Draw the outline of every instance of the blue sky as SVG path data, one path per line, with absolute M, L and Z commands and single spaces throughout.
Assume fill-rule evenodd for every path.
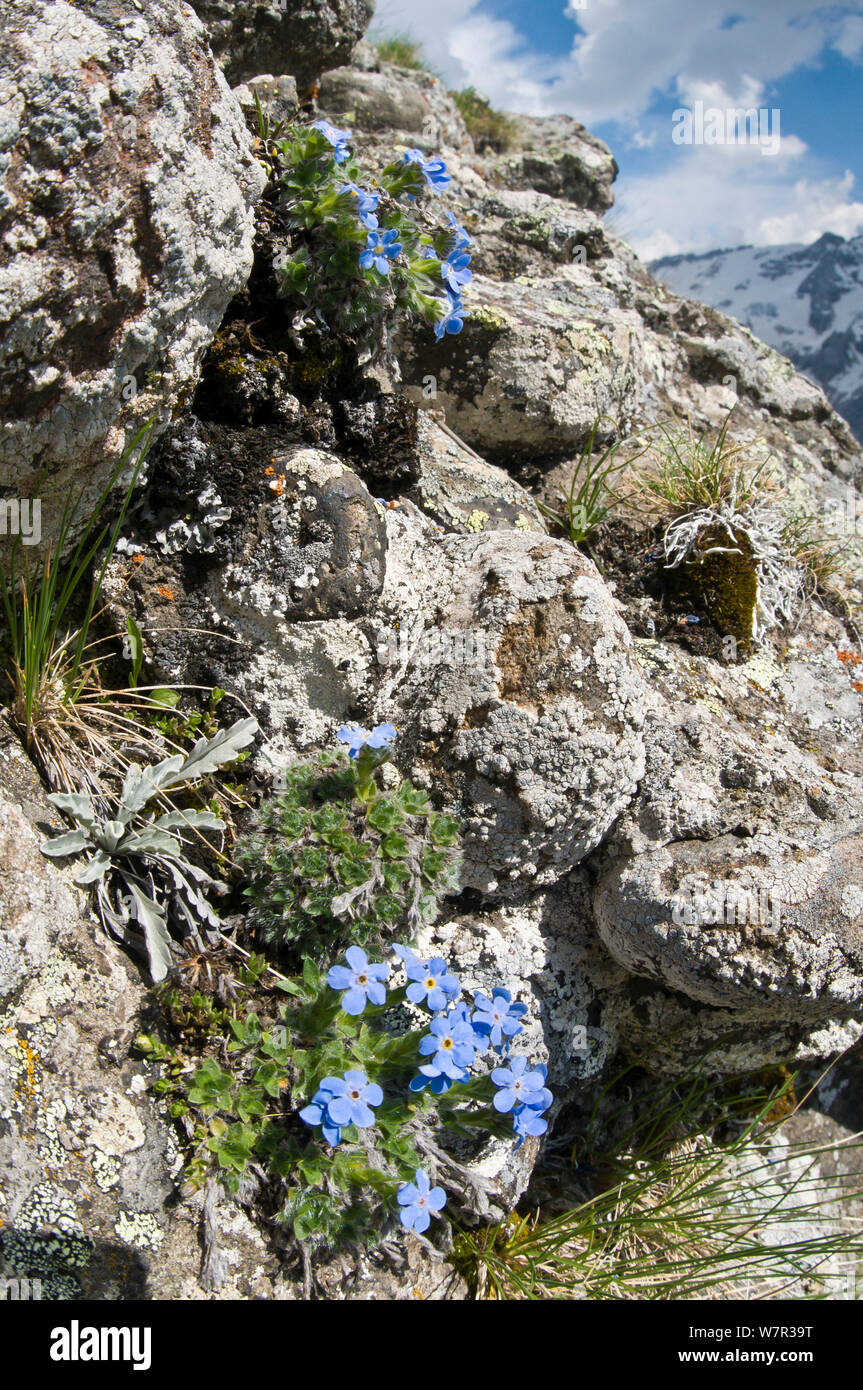
M 620 166 L 612 224 L 645 258 L 747 243 L 759 245 L 812 241 L 826 230 L 849 236 L 863 232 L 863 2 L 825 5 L 804 0 L 547 0 L 377 0 L 375 29 L 409 34 L 421 41 L 429 61 L 450 86 L 474 85 L 499 108 L 541 115 L 565 111 L 608 142 Z M 701 101 L 705 109 L 767 108 L 771 155 L 751 141 L 679 144 L 672 139 L 673 112 Z

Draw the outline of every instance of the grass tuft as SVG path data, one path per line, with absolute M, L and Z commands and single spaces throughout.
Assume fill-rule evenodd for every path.
M 464 119 L 466 126 L 477 147 L 479 154 L 489 149 L 496 153 L 504 153 L 517 142 L 519 130 L 517 120 L 492 108 L 488 101 L 477 93 L 473 86 L 457 91 L 450 91 L 450 95 Z
M 570 1209 L 546 1216 L 537 1210 L 458 1236 L 453 1260 L 478 1299 L 507 1300 L 613 1299 L 671 1300 L 829 1296 L 844 1273 L 855 1271 L 863 1249 L 863 1237 L 841 1213 L 842 1205 L 863 1195 L 859 1174 L 824 1181 L 819 1158 L 835 1151 L 836 1144 L 787 1147 L 778 1141 L 776 1115 L 783 1115 L 796 1078 L 789 1075 L 767 1095 L 728 1094 L 717 1108 L 716 1083 L 697 1070 L 682 1082 L 659 1084 L 652 1105 L 639 1114 L 636 1108 L 609 1152 L 596 1151 L 589 1131 L 584 1146 L 592 1191 Z M 574 1154 L 552 1158 L 546 1179 L 557 1193 L 573 1184 Z M 863 1148 L 863 1134 L 844 1141 L 847 1147 Z
M 713 436 L 696 437 L 690 420 L 686 427 L 663 424 L 657 427 L 656 436 L 647 443 L 648 463 L 636 476 L 634 497 L 639 497 L 655 511 L 672 519 L 700 511 L 710 511 L 721 507 L 739 512 L 773 487 L 769 458 L 756 465 L 747 465 L 748 444 L 729 442 L 730 415 Z
M 405 34 L 395 34 L 372 39 L 381 62 L 416 71 L 431 71 L 422 53 L 421 44 Z
M 101 791 L 98 769 L 114 761 L 118 748 L 145 748 L 135 715 L 147 702 L 139 691 L 107 691 L 101 682 L 102 640 L 92 637 L 103 582 L 133 490 L 146 456 L 153 428 L 152 420 L 136 434 L 116 465 L 78 541 L 71 545 L 82 498 L 68 495 L 56 536 L 35 560 L 27 552 L 20 567 L 18 540 L 12 547 L 5 567 L 0 567 L 0 597 L 7 625 L 10 666 L 6 674 L 11 686 L 10 716 L 25 745 L 54 789 L 71 792 L 82 778 L 97 792 Z M 113 487 L 131 466 L 132 472 L 114 526 L 99 521 Z
M 582 452 L 576 461 L 568 490 L 558 494 L 561 505 L 557 510 L 538 502 L 542 514 L 578 547 L 584 545 L 597 527 L 604 521 L 619 500 L 611 482 L 622 469 L 633 462 L 633 457 L 619 462 L 616 455 L 626 440 L 617 440 L 597 455 L 596 438 L 604 416 L 599 416 L 595 421 Z

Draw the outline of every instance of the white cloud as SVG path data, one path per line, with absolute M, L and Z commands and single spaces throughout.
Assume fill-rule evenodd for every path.
M 475 85 L 496 107 L 536 115 L 568 112 L 589 127 L 617 122 L 621 147 L 652 151 L 653 167 L 649 173 L 622 179 L 618 185 L 619 222 L 644 257 L 753 242 L 811 241 L 827 230 L 853 236 L 863 224 L 863 205 L 853 197 L 853 178 L 828 177 L 799 134 L 783 126 L 780 153 L 769 159 L 754 146 L 676 147 L 671 144 L 671 112 L 699 100 L 722 109 L 777 106 L 772 85 L 802 65 L 815 63 L 829 46 L 852 60 L 863 56 L 863 20 L 845 7 L 804 0 L 751 0 L 744 15 L 739 0 L 570 0 L 537 0 L 533 3 L 556 3 L 578 23 L 571 55 L 542 56 L 512 24 L 481 12 L 478 0 L 377 0 L 376 28 L 406 32 L 421 41 L 429 61 L 451 86 Z
M 834 42 L 834 46 L 842 55 L 850 60 L 856 60 L 863 61 L 863 18 L 855 16 L 849 16 L 844 21 Z
M 740 10 L 731 0 L 591 0 L 582 8 L 556 0 L 579 24 L 571 55 L 550 59 L 534 50 L 513 25 L 479 11 L 479 0 L 436 0 L 431 4 L 408 0 L 377 0 L 375 25 L 378 29 L 408 32 L 421 41 L 430 60 L 451 85 L 478 85 L 496 105 L 516 110 L 515 100 L 529 101 L 531 110 L 548 114 L 568 112 L 589 125 L 612 120 L 634 120 L 648 108 L 658 93 L 676 93 L 682 96 L 711 85 L 727 93 L 732 105 L 744 104 L 746 95 L 820 55 L 826 43 L 853 45 L 857 37 L 850 18 L 838 16 L 835 6 L 813 6 L 812 0 L 758 0 L 753 12 L 728 29 L 721 25 Z
M 711 147 L 693 147 L 682 152 L 680 159 L 656 174 L 630 179 L 612 215 L 622 235 L 646 262 L 664 255 L 704 252 L 719 247 L 813 242 L 827 230 L 849 238 L 863 229 L 863 203 L 853 199 L 854 178 L 849 171 L 841 179 L 795 179 L 788 168 L 760 158 L 754 149 L 737 149 L 738 158 L 717 158 L 728 150 Z

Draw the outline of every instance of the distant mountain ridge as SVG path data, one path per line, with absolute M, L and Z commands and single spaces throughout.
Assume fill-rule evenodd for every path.
M 845 416 L 858 439 L 863 440 L 863 234 L 849 239 L 827 232 L 812 244 L 763 247 L 744 246 L 706 253 L 664 257 L 651 264 L 652 273 L 676 293 L 701 301 L 741 321 L 763 340 L 789 358 L 797 368 L 821 386 L 836 409 Z

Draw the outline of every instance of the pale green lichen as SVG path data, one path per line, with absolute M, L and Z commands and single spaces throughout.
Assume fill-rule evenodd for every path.
M 118 1218 L 114 1225 L 115 1232 L 124 1243 L 143 1249 L 157 1250 L 163 1241 L 164 1234 L 156 1216 L 148 1212 L 130 1212 L 120 1211 Z
M 507 319 L 501 314 L 496 312 L 485 306 L 471 306 L 470 315 L 470 322 L 478 325 L 488 331 L 497 332 L 504 331 L 509 325 Z
M 95 1185 L 104 1193 L 118 1184 L 120 1176 L 120 1166 L 117 1159 L 104 1153 L 98 1149 L 94 1149 L 91 1163 Z
M 468 531 L 477 533 L 483 531 L 486 523 L 490 519 L 488 513 L 478 509 L 474 509 L 465 521 L 465 525 Z

